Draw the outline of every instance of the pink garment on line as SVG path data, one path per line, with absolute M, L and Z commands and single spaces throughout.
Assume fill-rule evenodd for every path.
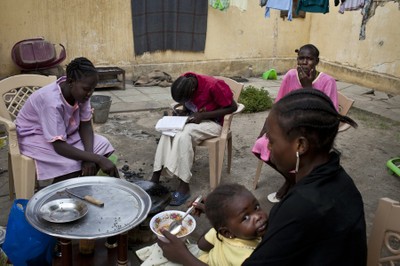
M 53 147 L 52 142 L 59 140 L 65 141 L 69 144 L 79 149 L 84 150 L 79 131 L 80 121 L 90 121 L 92 115 L 91 110 L 90 101 L 71 106 L 63 97 L 59 84 L 65 81 L 66 77 L 61 77 L 60 79 L 36 91 L 30 96 L 17 116 L 16 121 L 18 140 L 21 153 L 35 160 L 37 175 L 37 180 L 45 180 L 81 170 L 81 161 L 72 160 L 56 153 Z M 95 153 L 103 155 L 111 153 L 115 150 L 107 139 L 101 136 L 95 135 L 93 148 Z
M 337 111 L 338 109 L 338 102 L 337 87 L 335 79 L 330 76 L 326 74 L 321 72 L 312 84 L 314 88 L 319 90 L 323 92 L 330 97 Z M 290 92 L 299 89 L 303 88 L 300 82 L 298 75 L 297 69 L 290 69 L 284 77 L 277 95 L 275 102 L 279 101 L 283 97 Z M 270 153 L 268 146 L 269 141 L 265 134 L 263 136 L 257 139 L 251 151 L 256 155 L 260 155 L 260 159 L 265 162 L 269 161 Z

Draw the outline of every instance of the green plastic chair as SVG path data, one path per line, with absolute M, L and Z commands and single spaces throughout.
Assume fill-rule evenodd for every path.
M 386 164 L 386 165 L 389 169 L 389 173 L 392 174 L 397 174 L 395 175 L 400 176 L 400 157 L 396 157 L 389 160 Z

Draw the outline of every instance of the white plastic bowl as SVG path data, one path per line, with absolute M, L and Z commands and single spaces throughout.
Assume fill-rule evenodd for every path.
M 186 213 L 178 210 L 168 210 L 159 213 L 152 217 L 150 221 L 150 227 L 154 234 L 161 240 L 165 242 L 169 241 L 164 237 L 160 231 L 160 229 L 165 228 L 167 229 L 171 222 L 180 218 Z M 183 240 L 190 234 L 193 232 L 196 227 L 196 220 L 190 214 L 185 217 L 182 223 L 183 227 L 180 233 L 175 236 Z

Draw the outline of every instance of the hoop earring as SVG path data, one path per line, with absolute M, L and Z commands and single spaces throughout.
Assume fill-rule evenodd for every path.
M 297 150 L 296 152 L 296 159 L 297 157 L 296 164 L 295 173 L 298 173 L 300 160 L 299 156 L 299 152 Z

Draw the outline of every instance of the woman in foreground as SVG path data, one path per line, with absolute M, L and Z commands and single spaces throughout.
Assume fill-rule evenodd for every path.
M 350 118 L 339 114 L 329 97 L 322 92 L 314 89 L 302 89 L 289 93 L 273 106 L 267 120 L 270 156 L 270 160 L 276 165 L 279 171 L 285 173 L 295 171 L 295 185 L 290 189 L 285 197 L 271 209 L 266 232 L 261 242 L 243 265 L 366 265 L 367 248 L 366 239 L 366 229 L 362 197 L 351 178 L 340 164 L 340 157 L 332 149 L 333 143 L 338 131 L 339 123 L 344 122 L 356 128 L 357 124 Z M 170 243 L 162 244 L 164 255 L 171 260 L 173 250 L 181 252 L 182 247 L 172 234 L 164 232 Z M 178 262 L 184 265 L 204 265 L 188 252 L 182 252 Z

